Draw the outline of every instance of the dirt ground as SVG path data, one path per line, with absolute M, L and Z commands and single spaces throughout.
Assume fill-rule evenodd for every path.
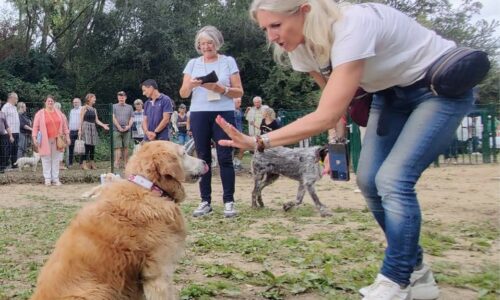
M 437 168 L 431 167 L 423 175 L 417 187 L 424 222 L 435 222 L 447 226 L 456 226 L 462 222 L 467 223 L 491 222 L 496 229 L 500 229 L 500 167 L 496 164 L 487 164 L 483 165 L 450 165 Z M 60 187 L 46 187 L 40 184 L 29 184 L 17 185 L 0 185 L 0 208 L 11 208 L 28 207 L 36 205 L 36 201 L 31 201 L 29 197 L 39 197 L 48 196 L 52 199 L 75 204 L 83 205 L 86 201 L 79 199 L 80 195 L 96 184 L 78 184 L 64 185 Z M 331 209 L 364 209 L 365 205 L 360 193 L 356 191 L 356 187 L 354 178 L 349 182 L 334 182 L 327 178 L 323 178 L 316 187 L 320 200 Z M 500 241 L 497 236 L 491 248 L 483 253 L 478 252 L 470 253 L 466 251 L 448 250 L 445 254 L 446 259 L 452 262 L 462 262 L 464 268 L 472 270 L 481 266 L 486 262 L 496 263 L 500 262 Z M 266 206 L 279 208 L 283 202 L 293 200 L 296 194 L 297 184 L 293 181 L 286 179 L 280 179 L 273 185 L 264 190 L 263 196 Z M 251 177 L 247 172 L 237 175 L 235 199 L 238 207 L 250 206 L 253 183 Z M 442 295 L 440 299 L 476 299 L 477 292 L 471 290 L 442 285 Z M 214 175 L 213 180 L 213 204 L 216 210 L 222 210 L 222 194 L 220 180 Z M 198 186 L 194 184 L 186 184 L 187 195 L 187 202 L 192 204 L 198 201 Z M 307 295 L 298 295 L 289 299 L 309 299 Z M 308 195 L 303 202 L 312 203 Z M 432 264 L 434 258 L 431 256 L 426 258 Z M 377 238 L 383 240 L 383 236 L 379 232 Z M 256 235 L 264 235 L 260 232 L 255 232 Z

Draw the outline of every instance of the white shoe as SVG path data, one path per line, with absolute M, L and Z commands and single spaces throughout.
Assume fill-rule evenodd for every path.
M 412 294 L 412 299 L 425 300 L 433 300 L 438 299 L 440 292 L 430 267 L 423 263 L 423 267 L 419 270 L 414 271 L 411 275 L 410 281 L 410 285 Z
M 374 283 L 370 286 L 371 288 L 367 295 L 366 294 L 361 300 L 412 300 L 411 291 L 409 286 L 403 289 L 400 285 L 381 274 L 378 274 L 376 279 Z
M 52 182 L 52 185 L 56 186 L 60 186 L 63 184 L 58 180 L 56 180 Z
M 202 201 L 197 208 L 193 213 L 193 217 L 199 217 L 212 213 L 212 209 L 210 203 L 209 203 L 206 201 Z
M 434 300 L 438 298 L 440 293 L 439 289 L 434 279 L 433 274 L 429 266 L 424 263 L 420 270 L 416 270 L 411 274 L 410 283 L 411 291 L 412 295 L 412 299 L 419 300 Z M 373 288 L 373 283 L 372 285 L 364 287 L 359 290 L 359 293 L 364 296 L 368 294 Z
M 224 205 L 224 216 L 227 218 L 229 218 L 237 216 L 237 212 L 234 208 L 234 202 L 226 202 Z
M 45 186 L 51 186 L 51 180 L 49 179 L 48 181 L 46 178 L 45 182 Z

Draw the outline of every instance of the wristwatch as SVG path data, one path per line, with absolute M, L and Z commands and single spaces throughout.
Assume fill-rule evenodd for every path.
M 225 86 L 224 87 L 224 91 L 223 95 L 227 95 L 229 91 L 229 87 Z

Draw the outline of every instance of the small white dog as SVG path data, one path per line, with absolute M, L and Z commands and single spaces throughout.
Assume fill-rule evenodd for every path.
M 84 193 L 83 193 L 81 197 L 84 198 L 88 199 L 95 198 L 100 194 L 103 187 L 108 184 L 114 182 L 118 181 L 122 179 L 120 175 L 115 174 L 111 173 L 106 173 L 108 174 L 102 174 L 100 179 L 101 181 L 100 185 L 94 187 L 90 190 Z
M 18 166 L 19 170 L 22 170 L 25 165 L 28 165 L 32 167 L 34 172 L 35 170 L 36 172 L 38 162 L 40 161 L 40 156 L 38 153 L 34 152 L 32 157 L 22 157 L 18 159 L 17 160 L 17 161 L 13 164 Z

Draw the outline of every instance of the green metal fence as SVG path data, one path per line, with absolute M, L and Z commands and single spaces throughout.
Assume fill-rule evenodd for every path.
M 497 163 L 500 147 L 500 126 L 499 128 L 500 105 L 488 104 L 490 105 L 476 105 L 471 113 L 465 118 L 457 129 L 456 136 L 453 142 L 447 150 L 436 160 L 435 165 L 445 164 L 468 164 Z M 350 160 L 354 171 L 356 171 L 362 146 L 360 127 L 350 121 L 348 125 Z M 305 115 L 310 112 L 305 110 L 299 111 L 287 111 L 279 110 L 277 115 L 284 116 L 284 124 L 287 124 Z M 327 133 L 310 138 L 310 145 L 324 145 L 327 141 Z
M 500 105 L 477 105 L 471 113 L 465 118 L 457 130 L 456 138 L 450 147 L 434 164 L 439 165 L 444 163 L 463 164 L 497 163 L 500 146 L 500 133 L 498 129 Z M 112 104 L 95 104 L 99 119 L 104 123 L 109 124 L 110 130 L 106 131 L 98 126 L 99 142 L 96 146 L 95 159 L 99 167 L 108 171 L 114 172 L 113 164 L 114 156 L 113 146 Z M 362 147 L 360 127 L 350 121 L 348 126 L 350 158 L 353 170 L 357 170 L 359 155 Z M 277 109 L 276 112 L 282 125 L 288 124 L 312 111 L 313 110 L 287 110 Z M 302 144 L 313 146 L 326 144 L 328 140 L 326 132 L 309 139 Z M 28 115 L 32 118 L 36 112 L 43 107 L 43 103 L 26 103 Z M 71 103 L 62 103 L 62 110 L 68 116 L 71 109 Z M 244 121 L 244 132 L 248 131 L 248 124 Z M 65 162 L 68 158 L 68 151 L 65 151 Z M 131 155 L 133 146 L 131 143 L 130 150 Z

